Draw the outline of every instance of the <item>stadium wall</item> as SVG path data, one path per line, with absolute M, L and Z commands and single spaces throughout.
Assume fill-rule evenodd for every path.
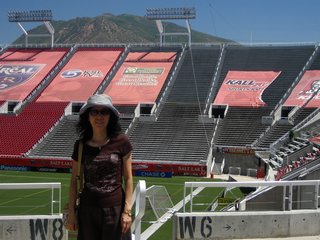
M 10 156 L 0 156 L 0 170 L 33 171 L 60 172 L 70 172 L 72 167 L 72 160 L 70 159 L 39 158 L 26 158 Z M 138 175 L 157 177 L 185 176 L 207 176 L 207 166 L 203 165 L 180 163 L 161 163 L 139 162 L 133 162 L 133 175 Z

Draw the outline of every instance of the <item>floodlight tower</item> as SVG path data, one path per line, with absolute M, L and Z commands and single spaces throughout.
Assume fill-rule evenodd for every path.
M 165 39 L 165 36 L 172 35 L 187 35 L 189 40 L 189 46 L 191 46 L 191 30 L 190 26 L 189 19 L 195 19 L 196 15 L 196 12 L 194 7 L 192 8 L 147 8 L 146 11 L 146 17 L 150 20 L 156 20 L 156 24 L 160 35 L 160 45 L 162 46 Z M 163 23 L 162 25 L 162 20 L 173 20 L 185 19 L 188 33 L 166 33 L 164 30 Z
M 54 41 L 54 33 L 55 31 L 53 27 L 50 22 L 52 19 L 52 11 L 50 10 L 33 10 L 29 11 L 9 11 L 8 14 L 8 21 L 11 22 L 16 22 L 24 34 L 25 35 L 26 47 L 28 44 L 28 38 L 32 36 L 42 37 L 46 37 L 50 36 L 51 38 L 51 47 L 53 47 Z M 29 34 L 26 29 L 22 26 L 21 22 L 43 22 L 47 29 L 49 33 L 50 34 Z

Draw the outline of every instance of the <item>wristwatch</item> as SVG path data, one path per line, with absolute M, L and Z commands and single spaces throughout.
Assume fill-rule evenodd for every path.
M 131 217 L 132 216 L 131 209 L 128 209 L 123 212 L 124 213 Z

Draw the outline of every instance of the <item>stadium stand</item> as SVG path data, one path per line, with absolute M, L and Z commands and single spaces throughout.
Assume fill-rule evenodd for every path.
M 138 121 L 130 136 L 134 145 L 135 150 L 133 156 L 135 160 L 146 161 L 188 162 L 195 162 L 206 161 L 213 131 L 213 123 L 207 123 L 199 122 L 198 118 L 208 96 L 208 87 L 211 83 L 216 64 L 219 54 L 219 48 L 212 47 L 207 49 L 200 49 L 194 48 L 186 50 L 186 55 L 170 91 L 165 101 L 162 105 L 156 122 L 146 122 Z
M 268 114 L 270 110 L 267 108 L 249 108 L 241 107 L 243 108 L 235 107 L 229 107 L 228 113 L 224 119 L 222 124 L 219 129 L 220 133 L 218 137 L 215 142 L 216 145 L 242 146 L 244 146 L 253 142 L 260 134 L 264 130 L 266 126 L 261 123 L 258 119 L 259 119 L 263 116 Z
M 319 81 L 310 99 L 297 103 L 292 100 L 295 90 L 299 89 L 308 74 L 320 76 L 320 54 L 319 44 L 242 45 L 237 43 L 193 44 L 76 44 L 72 46 L 54 47 L 0 47 L 0 167 L 6 169 L 1 164 L 10 166 L 31 166 L 24 170 L 70 172 L 73 144 L 79 136 L 75 128 L 79 118 L 78 112 L 82 105 L 93 93 L 105 93 L 111 95 L 114 104 L 120 112 L 120 123 L 133 144 L 133 173 L 138 176 L 153 176 L 146 171 L 160 173 L 160 177 L 171 177 L 173 175 L 213 176 L 227 172 L 228 181 L 237 181 L 235 175 L 246 175 L 246 177 L 264 178 L 265 180 L 308 180 L 319 179 L 319 166 L 320 166 Z M 241 223 L 249 223 L 243 220 L 249 210 L 249 220 L 254 210 L 279 210 L 279 215 L 286 215 L 291 210 L 319 208 L 319 182 L 314 189 L 304 188 L 285 183 L 286 188 L 239 188 L 244 194 L 242 204 L 238 196 L 227 208 L 241 214 Z M 201 230 L 202 237 L 208 231 L 215 234 L 221 219 L 213 212 L 220 202 L 211 202 L 210 210 L 202 213 Z M 193 216 L 175 222 L 181 224 L 180 235 L 192 234 L 199 221 Z M 163 224 L 180 209 L 168 203 L 153 224 Z M 207 191 L 202 191 L 202 187 L 183 197 L 183 203 L 192 206 L 192 194 L 198 195 L 201 199 Z M 246 79 L 252 73 L 258 90 L 247 95 L 246 85 L 250 87 L 252 79 Z M 301 211 L 294 215 L 303 218 L 301 226 L 293 222 L 295 231 L 308 222 Z M 237 235 L 228 222 L 220 228 L 226 233 Z M 270 212 L 272 226 L 283 223 Z M 270 75 L 267 82 L 256 81 L 261 75 Z M 211 219 L 220 219 L 214 223 L 215 231 L 211 231 Z M 222 201 L 233 188 L 226 187 Z M 236 93 L 230 94 L 225 89 L 229 87 Z M 272 186 L 280 186 L 281 182 L 272 182 Z M 225 88 L 227 80 L 231 80 L 232 83 Z M 149 198 L 158 194 L 148 192 Z M 163 200 L 163 194 L 159 195 L 159 202 Z M 261 213 L 262 220 L 268 212 Z M 272 232 L 279 235 L 279 228 Z M 303 228 L 310 232 L 310 226 Z M 167 193 L 165 200 L 171 199 Z M 233 83 L 244 86 L 231 86 Z M 251 191 L 259 190 L 250 196 Z M 199 206 L 204 204 L 194 201 Z
M 209 91 L 208 87 L 212 84 L 211 83 L 219 55 L 220 51 L 220 47 L 214 46 L 207 49 L 203 49 L 194 47 L 188 51 L 187 51 L 183 64 L 180 69 L 176 80 L 169 96 L 166 102 L 185 103 L 199 103 L 200 110 L 204 109 L 204 105 L 205 101 L 209 95 Z
M 61 134 L 64 132 L 75 131 L 75 127 L 78 117 L 76 111 L 73 116 L 67 116 L 59 122 L 56 127 L 56 130 L 51 132 L 42 142 L 28 153 L 29 156 L 38 157 L 45 156 L 70 158 L 73 145 L 73 143 L 77 138 L 77 134 Z M 85 87 L 86 94 L 82 91 L 75 91 L 75 93 L 65 95 L 62 91 L 61 94 L 55 94 L 59 88 L 49 87 L 40 96 L 37 101 L 45 100 L 49 97 L 50 98 L 59 96 L 65 100 L 71 101 L 74 100 L 80 101 L 84 102 L 87 97 L 95 92 L 93 91 L 87 91 L 86 84 L 82 84 L 85 79 L 81 79 L 82 87 Z M 123 130 L 126 131 L 133 119 L 135 114 L 135 109 L 138 105 L 126 104 L 118 105 L 115 103 L 120 113 L 120 119 Z M 165 53 L 161 52 L 161 54 L 151 53 L 146 53 L 137 52 L 131 55 L 131 61 L 139 57 L 139 62 L 156 62 L 157 58 L 161 57 L 160 61 L 168 62 L 177 53 Z M 74 58 L 81 58 L 81 56 L 88 56 L 88 54 L 92 54 L 89 49 L 85 49 L 86 53 L 79 56 L 75 54 Z M 109 54 L 108 61 L 110 62 L 111 59 L 110 54 L 117 49 L 108 48 Z M 96 54 L 104 50 L 100 48 L 98 49 L 93 49 L 93 54 Z M 104 90 L 99 85 L 96 85 L 94 89 Z M 51 85 L 56 84 L 54 79 Z M 75 61 L 69 63 L 73 66 Z M 105 79 L 108 79 L 108 74 L 106 74 Z M 104 61 L 100 58 L 100 64 Z M 109 66 L 114 66 L 118 64 L 112 64 Z M 74 94 L 78 94 L 75 99 Z M 58 82 L 62 79 L 57 78 Z M 117 62 L 114 57 L 114 62 Z M 67 69 L 69 64 L 68 64 L 66 64 Z M 91 80 L 89 85 L 92 85 Z M 104 83 L 100 83 L 101 86 Z M 83 93 L 80 96 L 79 93 Z
M 227 113 L 226 121 L 223 120 L 221 128 L 226 130 L 220 131 L 216 137 L 215 142 L 219 145 L 244 146 L 252 144 L 253 140 L 252 136 L 258 136 L 265 131 L 268 126 L 255 123 L 254 122 L 260 121 L 263 116 L 267 116 L 281 99 L 286 92 L 288 88 L 292 85 L 293 81 L 301 70 L 315 49 L 315 46 L 278 46 L 274 47 L 258 46 L 251 47 L 249 46 L 227 46 L 219 81 L 219 89 L 229 70 L 254 71 L 280 71 L 281 73 L 275 81 L 271 83 L 269 87 L 262 93 L 262 99 L 266 104 L 263 110 L 254 110 L 261 113 L 259 114 L 251 121 L 243 121 L 242 125 L 237 118 L 242 118 L 239 116 L 248 114 L 244 114 L 249 108 L 239 108 L 238 114 L 228 117 L 229 113 L 231 116 L 234 110 L 231 107 Z M 226 131 L 233 126 L 234 131 L 231 134 Z M 244 132 L 252 132 L 252 134 L 247 135 L 243 135 Z M 237 141 L 240 139 L 232 136 L 241 136 L 241 142 Z
M 78 120 L 78 115 L 69 115 L 64 117 L 63 117 L 59 123 L 53 130 L 44 140 L 37 144 L 35 148 L 29 151 L 28 155 L 34 157 L 53 157 L 57 158 L 61 157 L 63 158 L 70 157 L 72 153 L 72 146 L 77 138 L 78 137 L 76 129 L 76 123 Z
M 265 135 L 264 134 L 263 138 L 259 139 L 257 146 L 261 148 L 269 148 L 271 144 L 275 142 L 276 140 L 280 138 L 295 126 L 298 124 L 307 117 L 313 112 L 315 111 L 315 108 L 303 108 L 295 118 L 292 123 L 293 124 L 287 124 L 285 125 L 280 123 L 279 121 L 272 125 Z
M 41 138 L 46 134 L 49 130 L 59 119 L 64 113 L 64 110 L 67 104 L 62 102 L 43 102 L 41 103 L 33 103 L 26 107 L 22 113 L 18 115 L 10 114 L 0 115 L 0 124 L 1 128 L 0 135 L 0 155 L 11 155 L 22 156 Z
M 199 113 L 198 105 L 184 104 L 166 103 L 156 122 L 144 122 L 138 121 L 130 136 L 132 140 L 135 150 L 133 154 L 134 159 L 138 161 L 165 162 L 199 162 L 207 159 L 208 143 L 206 134 L 210 137 L 212 134 L 212 124 L 203 124 L 197 120 Z
M 268 148 L 274 142 L 296 126 L 309 116 L 316 113 L 317 108 L 313 107 L 307 106 L 306 107 L 307 103 L 304 103 L 299 109 L 294 112 L 290 118 L 289 124 L 281 124 L 281 121 L 275 122 L 258 140 L 256 146 L 261 147 Z M 306 66 L 306 69 L 311 70 L 320 70 L 318 63 L 319 59 L 319 51 L 318 46 L 315 51 L 312 55 Z M 294 107 L 298 107 L 297 105 L 289 107 L 289 112 L 283 113 L 287 110 L 282 110 L 281 117 L 288 117 L 291 111 Z M 296 83 L 299 84 L 299 82 Z
M 51 82 L 49 86 L 39 95 L 36 101 L 39 102 L 49 101 L 54 102 L 59 102 L 64 101 L 72 105 L 72 102 L 78 102 L 79 106 L 80 107 L 86 99 L 96 91 L 102 83 L 115 64 L 124 48 L 93 48 L 91 49 L 79 47 L 68 61 L 61 70 Z M 30 156 L 36 156 L 70 158 L 74 141 L 77 139 L 76 128 L 75 126 L 78 116 L 69 115 L 71 116 L 65 116 L 56 124 L 57 126 L 50 133 L 47 137 L 43 139 L 26 154 Z M 79 69 L 76 73 L 73 69 Z M 63 77 L 64 73 L 68 77 Z
M 73 143 L 77 137 L 75 130 L 78 117 L 77 112 L 87 97 L 95 92 L 108 92 L 114 82 L 124 76 L 119 74 L 130 65 L 142 69 L 156 68 L 162 64 L 166 69 L 164 82 L 153 97 L 152 102 L 145 101 L 125 102 L 118 101 L 116 96 L 115 106 L 120 110 L 120 119 L 123 129 L 129 136 L 134 146 L 134 161 L 156 163 L 167 163 L 172 164 L 181 163 L 207 165 L 212 153 L 218 166 L 224 166 L 224 172 L 237 168 L 241 174 L 247 174 L 247 167 L 259 173 L 261 164 L 255 155 L 254 148 L 274 151 L 269 160 L 275 171 L 285 166 L 285 159 L 289 156 L 293 158 L 297 153 L 302 154 L 305 148 L 305 143 L 296 139 L 289 143 L 283 140 L 293 128 L 307 121 L 318 112 L 318 108 L 302 108 L 294 114 L 294 118 L 286 119 L 286 125 L 281 122 L 295 106 L 282 111 L 280 119 L 271 125 L 263 123 L 262 118 L 266 116 L 272 117 L 276 109 L 283 104 L 292 90 L 299 82 L 302 69 L 319 70 L 317 61 L 318 55 L 314 45 L 280 46 L 245 46 L 232 44 L 224 45 L 173 46 L 160 47 L 152 45 L 123 46 L 117 47 L 104 45 L 91 47 L 76 45 L 57 54 L 61 49 L 31 49 L 27 52 L 17 48 L 11 52 L 3 51 L 1 63 L 12 64 L 18 59 L 22 62 L 29 62 L 35 59 L 37 64 L 46 63 L 48 58 L 40 58 L 44 54 L 52 55 L 57 57 L 47 72 L 20 97 L 10 98 L 20 93 L 18 88 L 10 88 L 10 94 L 2 94 L 1 105 L 9 101 L 26 101 L 25 107 L 18 111 L 6 112 L 3 107 L 0 115 L 1 149 L 0 156 L 16 156 L 22 158 L 65 159 L 70 160 Z M 265 105 L 253 107 L 251 103 L 247 106 L 225 106 L 224 113 L 214 114 L 212 120 L 209 111 L 220 91 L 223 83 L 230 71 L 248 72 L 261 71 L 281 72 L 263 92 L 261 98 Z M 92 69 L 100 64 L 104 65 L 103 75 L 88 88 L 92 82 L 78 84 L 78 80 L 61 78 L 61 74 L 69 69 L 77 69 L 77 61 L 89 54 L 93 55 L 107 51 L 115 51 L 110 55 L 106 54 L 102 59 L 109 59 L 107 68 L 101 59 L 91 65 Z M 72 94 L 66 94 L 63 86 L 71 86 Z M 149 105 L 144 113 L 143 104 Z M 16 110 L 12 102 L 11 110 Z M 240 147 L 236 151 L 231 147 Z M 234 154 L 240 151 L 242 156 Z M 75 90 L 79 85 L 82 90 Z M 25 137 L 29 139 L 26 144 Z M 28 135 L 28 131 L 34 133 Z

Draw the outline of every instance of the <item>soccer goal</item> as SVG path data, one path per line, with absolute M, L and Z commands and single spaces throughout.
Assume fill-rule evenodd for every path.
M 171 209 L 173 208 L 173 203 L 169 194 L 164 186 L 154 185 L 153 185 L 146 190 L 146 212 L 145 216 L 144 221 L 148 221 L 150 222 L 157 221 L 166 213 Z

